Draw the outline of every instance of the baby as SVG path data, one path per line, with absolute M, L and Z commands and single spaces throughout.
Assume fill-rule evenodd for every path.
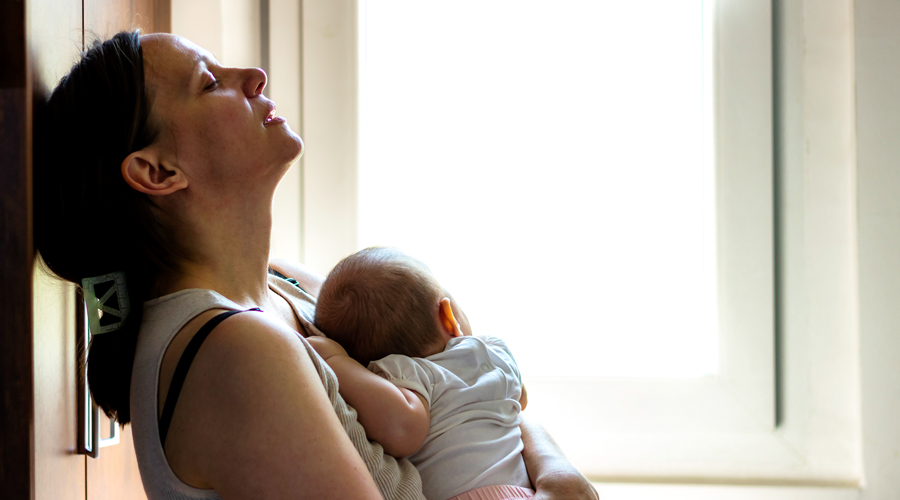
M 526 404 L 526 395 L 515 360 L 503 341 L 489 337 L 473 337 L 463 312 L 422 263 L 392 248 L 368 248 L 342 260 L 329 274 L 318 297 L 314 324 L 337 343 L 318 337 L 307 339 L 338 375 L 341 395 L 355 408 L 369 438 L 381 444 L 389 455 L 408 457 L 421 473 L 424 493 L 429 500 L 530 498 L 533 494 L 521 452 L 523 448 L 517 415 Z

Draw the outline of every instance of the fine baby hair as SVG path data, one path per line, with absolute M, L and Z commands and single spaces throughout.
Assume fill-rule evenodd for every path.
M 444 295 L 441 287 L 424 264 L 394 248 L 384 247 L 372 247 L 360 251 L 340 261 L 328 275 L 321 289 L 316 308 L 315 323 L 318 328 L 345 348 L 350 356 L 365 366 L 371 361 L 380 359 L 390 354 L 401 354 L 412 357 L 424 357 L 442 338 L 438 328 L 438 314 L 439 302 Z

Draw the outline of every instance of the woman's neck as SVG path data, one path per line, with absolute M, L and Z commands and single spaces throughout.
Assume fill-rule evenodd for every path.
M 190 288 L 200 288 L 213 290 L 242 306 L 266 308 L 271 297 L 268 292 L 267 277 L 272 222 L 271 201 L 237 204 L 233 198 L 229 203 L 206 207 L 194 205 L 193 210 L 184 216 L 186 231 L 177 231 L 190 257 L 180 263 L 175 271 L 162 274 L 157 280 L 159 294 L 163 295 Z

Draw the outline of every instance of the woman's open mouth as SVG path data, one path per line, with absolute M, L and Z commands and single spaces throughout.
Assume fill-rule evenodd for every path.
M 269 126 L 269 125 L 282 123 L 285 121 L 283 117 L 275 116 L 275 110 L 272 110 L 266 118 L 264 122 L 264 126 Z
M 264 121 L 264 126 L 268 126 L 274 124 L 284 123 L 285 121 L 283 117 L 275 116 L 276 108 L 275 110 L 274 105 L 266 117 Z

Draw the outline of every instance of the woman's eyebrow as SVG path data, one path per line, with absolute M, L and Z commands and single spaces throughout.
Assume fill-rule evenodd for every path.
M 207 66 L 220 66 L 215 55 L 211 53 L 208 55 L 205 53 L 200 53 L 197 59 L 197 63 L 201 63 L 201 62 Z
M 200 53 L 194 58 L 193 69 L 187 76 L 184 86 L 187 88 L 192 88 L 199 85 L 200 86 L 204 85 L 201 80 L 208 70 L 208 66 L 216 66 L 216 61 L 204 54 Z M 201 81 L 201 84 L 196 82 Z

